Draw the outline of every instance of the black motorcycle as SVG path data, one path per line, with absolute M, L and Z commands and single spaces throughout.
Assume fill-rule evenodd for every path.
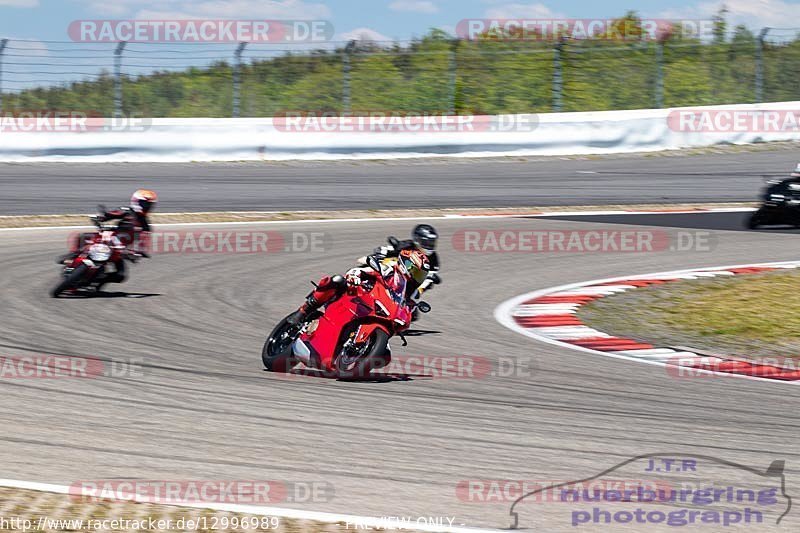
M 755 229 L 761 226 L 774 225 L 788 225 L 800 228 L 800 179 L 795 178 L 766 181 L 767 186 L 763 194 L 761 207 L 749 216 L 745 225 L 750 229 Z

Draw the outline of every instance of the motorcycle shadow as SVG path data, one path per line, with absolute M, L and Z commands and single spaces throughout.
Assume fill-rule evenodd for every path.
M 789 225 L 764 225 L 757 228 L 750 229 L 750 231 L 765 232 L 776 232 L 774 231 L 783 232 L 797 232 L 800 228 L 799 226 Z
M 141 293 L 117 291 L 108 292 L 104 291 L 94 292 L 77 292 L 69 294 L 62 294 L 58 297 L 61 299 L 66 299 L 81 300 L 97 298 L 145 298 L 162 296 L 162 293 Z
M 433 378 L 433 375 L 425 374 L 411 374 L 396 372 L 384 372 L 376 371 L 372 372 L 367 376 L 348 378 L 340 378 L 332 373 L 306 367 L 292 369 L 288 374 L 293 377 L 308 377 L 322 379 L 336 380 L 355 383 L 385 383 L 406 381 L 410 381 L 421 378 Z
M 108 292 L 100 291 L 102 292 L 96 293 L 94 297 L 107 298 L 143 298 L 158 297 L 162 295 L 161 293 L 144 293 L 126 292 L 120 291 Z
M 404 336 L 411 337 L 440 334 L 440 331 L 432 330 L 410 329 L 404 332 Z

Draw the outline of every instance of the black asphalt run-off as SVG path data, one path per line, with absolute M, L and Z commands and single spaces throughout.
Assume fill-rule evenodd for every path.
M 439 162 L 394 162 L 226 163 L 154 164 L 150 163 L 88 164 L 64 163 L 0 164 L 0 215 L 83 213 L 92 212 L 98 202 L 111 206 L 125 202 L 133 190 L 143 187 L 155 189 L 160 195 L 160 212 L 235 211 L 262 211 L 536 206 L 755 201 L 763 187 L 763 175 L 785 176 L 795 167 L 800 156 L 792 150 L 689 156 L 622 156 L 611 158 L 562 160 L 557 158 L 520 162 L 512 159 Z
M 524 217 L 528 218 L 546 218 L 552 220 L 557 220 L 604 224 L 622 224 L 634 226 L 647 226 L 725 231 L 748 231 L 786 233 L 800 233 L 800 229 L 796 229 L 792 226 L 775 226 L 763 227 L 756 230 L 746 230 L 745 223 L 751 212 L 699 212 L 697 213 L 641 214 L 636 213 L 626 214 L 591 215 L 559 215 L 543 217 Z

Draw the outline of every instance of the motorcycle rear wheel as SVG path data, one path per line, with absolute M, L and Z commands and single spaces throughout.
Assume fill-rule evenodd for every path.
M 366 348 L 364 354 L 353 361 L 349 361 L 346 365 L 343 365 L 346 354 L 343 354 L 341 348 L 335 359 L 334 366 L 338 379 L 362 379 L 368 377 L 371 370 L 381 368 L 385 366 L 387 362 L 385 359 L 388 352 L 388 346 L 389 336 L 387 332 L 380 328 L 376 328 L 371 335 Z
M 83 280 L 89 268 L 85 265 L 81 264 L 68 275 L 51 291 L 51 297 L 56 298 L 68 290 L 77 288 Z
M 752 214 L 748 219 L 746 224 L 747 228 L 752 230 L 758 228 L 760 224 L 760 221 L 756 214 Z
M 262 362 L 266 370 L 274 372 L 288 373 L 295 365 L 297 361 L 293 356 L 292 349 L 292 345 L 295 335 L 286 336 L 292 328 L 298 327 L 288 323 L 288 315 L 275 327 L 268 337 L 262 349 Z
M 763 208 L 760 208 L 749 216 L 746 221 L 746 227 L 752 230 L 756 229 L 761 226 L 766 224 L 769 220 L 770 217 L 765 213 Z

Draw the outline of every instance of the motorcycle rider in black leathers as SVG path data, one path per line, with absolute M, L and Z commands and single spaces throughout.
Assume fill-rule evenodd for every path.
M 407 298 L 414 300 L 418 300 L 422 293 L 432 285 L 442 281 L 437 272 L 440 267 L 438 255 L 435 251 L 438 235 L 432 225 L 422 224 L 414 228 L 411 239 L 400 241 L 390 237 L 390 243 L 375 249 L 372 255 L 379 261 L 388 258 L 398 258 L 404 250 L 421 252 L 427 257 L 429 268 L 427 277 L 423 282 L 409 283 Z M 357 261 L 358 267 L 352 270 L 345 276 L 337 275 L 324 277 L 316 285 L 316 289 L 307 296 L 306 301 L 288 320 L 293 324 L 299 324 L 314 311 L 343 294 L 348 284 L 348 277 L 360 268 L 367 266 L 366 255 Z
M 430 273 L 427 280 L 423 282 L 411 297 L 412 299 L 417 300 L 422 294 L 426 290 L 433 284 L 437 284 L 441 282 L 441 278 L 438 273 L 440 269 L 440 260 L 436 249 L 438 238 L 438 234 L 433 226 L 426 224 L 419 224 L 412 229 L 411 239 L 401 240 L 397 240 L 391 237 L 389 244 L 379 247 L 374 250 L 373 254 L 379 258 L 392 257 L 397 257 L 402 250 L 411 249 L 415 249 L 421 251 L 427 255 L 430 265 Z M 363 259 L 359 261 L 363 263 Z

